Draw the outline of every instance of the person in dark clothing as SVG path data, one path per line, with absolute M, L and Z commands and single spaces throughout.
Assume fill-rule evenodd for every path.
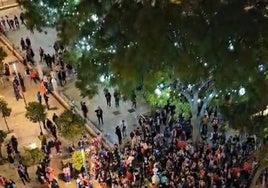
M 17 78 L 21 87 L 22 91 L 25 92 L 26 90 L 25 83 L 24 85 L 24 80 L 21 74 L 19 72 L 18 74 L 18 78 Z
M 25 40 L 25 41 L 28 48 L 31 47 L 31 42 L 29 38 L 27 36 Z
M 84 118 L 87 118 L 88 109 L 85 102 L 81 102 L 80 105 L 81 105 L 81 109 L 83 113 Z
M 60 85 L 63 86 L 66 84 L 66 73 L 64 69 L 62 68 L 58 73 L 58 78 L 60 82 Z
M 42 96 L 39 90 L 37 93 L 37 99 L 40 104 L 42 104 Z
M 25 50 L 26 49 L 26 45 L 24 40 L 25 39 L 21 38 L 20 43 L 22 50 Z
M 28 180 L 24 171 L 22 168 L 18 167 L 17 170 L 19 176 L 24 185 L 26 185 L 25 181 L 26 182 L 30 183 L 29 182 L 31 181 Z
M 58 116 L 54 113 L 52 117 L 52 120 L 55 124 L 56 122 L 56 121 L 58 118 Z
M 49 98 L 46 94 L 45 92 L 44 95 L 43 95 L 46 106 L 49 111 L 49 106 L 48 102 Z
M 21 24 L 24 24 L 25 25 L 23 13 L 21 13 L 20 16 Z
M 120 95 L 120 94 L 116 89 L 114 92 L 115 106 L 115 107 L 119 107 Z
M 28 170 L 27 166 L 21 163 L 20 162 L 19 167 L 21 170 L 25 175 L 25 176 L 29 182 L 31 180 L 29 176 Z
M 51 188 L 59 188 L 59 185 L 56 179 L 53 179 L 51 183 Z
M 110 107 L 111 107 L 111 93 L 108 91 L 105 95 L 106 100 L 107 102 L 107 106 Z
M 4 188 L 16 188 L 15 183 L 13 180 L 9 179 L 5 179 Z
M 15 153 L 19 153 L 18 148 L 18 143 L 17 139 L 13 134 L 11 138 L 11 143 L 12 147 L 15 152 Z
M 58 139 L 57 134 L 57 130 L 55 125 L 53 123 L 50 129 L 51 133 L 56 140 Z
M 46 121 L 46 128 L 49 130 L 51 130 L 51 128 L 53 125 L 52 121 L 48 119 Z
M 123 144 L 122 143 L 122 134 L 119 126 L 117 126 L 115 132 L 116 136 L 117 134 L 119 145 Z
M 97 118 L 98 118 L 98 122 L 99 124 L 103 124 L 103 110 L 98 106 L 99 107 L 95 110 Z

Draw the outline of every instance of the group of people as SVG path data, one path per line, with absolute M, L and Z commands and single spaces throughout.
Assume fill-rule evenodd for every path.
M 0 28 L 2 33 L 5 34 L 5 31 L 12 30 L 16 30 L 20 29 L 20 22 L 21 20 L 21 24 L 24 24 L 24 20 L 22 15 L 20 15 L 20 20 L 19 22 L 19 17 L 18 19 L 17 15 L 11 16 L 6 15 L 2 17 L 1 16 L 0 23 Z
M 115 145 L 113 152 L 102 148 L 98 152 L 94 161 L 95 171 L 95 178 L 105 187 L 148 187 L 152 188 L 161 187 L 175 188 L 179 187 L 186 188 L 197 187 L 202 188 L 213 187 L 211 188 L 224 187 L 247 187 L 256 163 L 253 159 L 248 157 L 257 149 L 258 142 L 250 135 L 243 137 L 239 135 L 235 135 L 228 137 L 217 128 L 215 118 L 209 119 L 208 125 L 213 126 L 211 136 L 204 139 L 197 144 L 191 142 L 191 135 L 186 134 L 186 128 L 179 123 L 184 120 L 176 121 L 173 116 L 173 107 L 167 106 L 151 116 L 140 118 L 140 126 L 129 134 L 130 141 L 124 145 L 120 143 Z

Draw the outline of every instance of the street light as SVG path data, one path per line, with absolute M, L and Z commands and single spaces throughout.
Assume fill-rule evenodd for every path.
M 16 64 L 19 62 L 15 61 L 12 63 L 12 64 L 15 71 L 15 73 L 17 77 L 20 87 L 21 89 L 22 87 L 22 86 L 20 78 L 19 78 Z M 21 91 L 22 95 L 25 105 L 26 108 L 27 106 L 27 104 L 23 91 L 22 92 Z

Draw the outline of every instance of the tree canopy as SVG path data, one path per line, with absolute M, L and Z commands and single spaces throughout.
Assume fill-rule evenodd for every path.
M 75 114 L 71 111 L 70 110 L 66 110 L 57 118 L 56 122 L 57 128 L 58 126 L 59 131 L 63 137 L 69 140 L 74 141 L 80 138 L 84 130 L 84 121 L 79 115 Z
M 185 88 L 191 92 L 194 88 L 198 89 L 210 78 L 213 82 L 213 91 L 221 100 L 231 96 L 232 105 L 243 103 L 256 112 L 265 108 L 268 103 L 266 95 L 268 88 L 267 71 L 268 49 L 268 22 L 267 3 L 263 1 L 229 0 L 183 0 L 179 1 L 157 0 L 129 0 L 125 1 L 115 0 L 89 1 L 84 0 L 68 1 L 34 0 L 34 2 L 20 1 L 26 9 L 25 15 L 29 23 L 28 27 L 37 28 L 49 25 L 57 27 L 61 41 L 65 44 L 66 48 L 65 56 L 68 63 L 73 63 L 78 70 L 77 85 L 83 96 L 92 96 L 96 93 L 100 77 L 103 76 L 118 87 L 125 96 L 129 96 L 138 87 L 142 88 L 145 93 L 153 94 L 162 85 L 169 88 L 176 81 L 178 96 Z M 205 92 L 200 91 L 201 100 L 205 100 L 212 92 L 209 87 Z M 32 15 L 36 15 L 42 21 L 36 21 Z

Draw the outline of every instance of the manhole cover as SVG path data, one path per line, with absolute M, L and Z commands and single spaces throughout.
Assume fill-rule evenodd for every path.
M 121 113 L 118 111 L 114 111 L 113 114 L 115 115 L 119 115 Z

